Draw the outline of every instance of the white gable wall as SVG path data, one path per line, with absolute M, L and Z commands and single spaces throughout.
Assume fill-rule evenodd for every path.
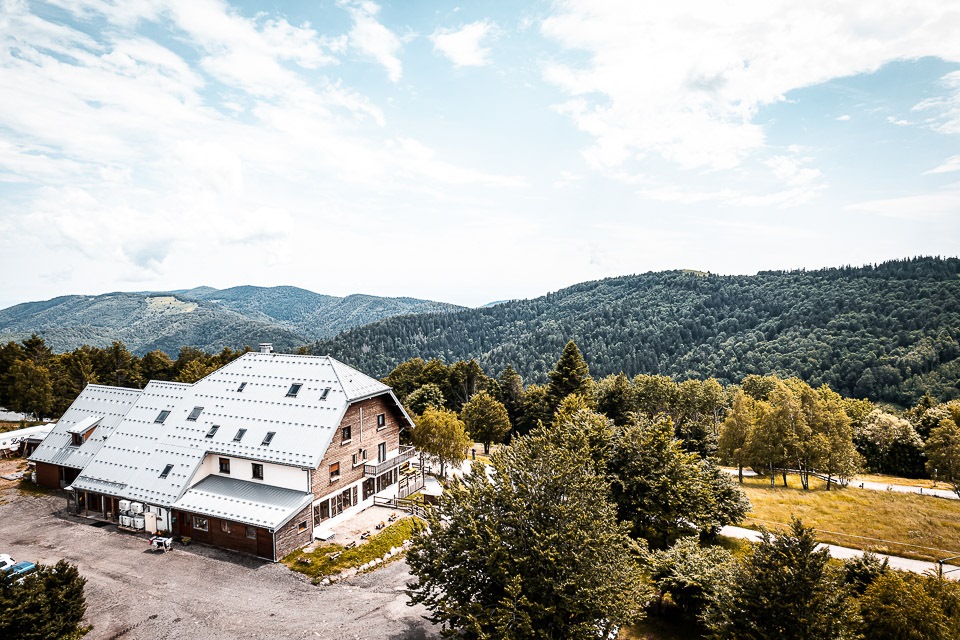
M 282 465 L 212 453 L 208 453 L 187 486 L 192 487 L 208 476 L 215 475 L 264 484 L 299 491 L 310 492 L 310 474 L 308 470 L 286 465 Z M 255 461 L 264 466 L 263 481 L 252 477 L 252 465 Z M 230 474 L 220 473 L 219 458 L 225 458 L 230 460 Z

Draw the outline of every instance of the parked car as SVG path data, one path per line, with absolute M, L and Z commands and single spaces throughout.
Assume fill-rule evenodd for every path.
M 26 561 L 20 561 L 4 569 L 5 576 L 11 580 L 22 580 L 23 578 L 37 570 L 37 568 L 34 563 Z
M 0 554 L 0 571 L 5 571 L 9 567 L 13 566 L 16 563 L 12 557 L 6 554 Z

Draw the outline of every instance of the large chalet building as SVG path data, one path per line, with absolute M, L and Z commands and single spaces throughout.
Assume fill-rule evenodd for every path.
M 260 352 L 250 352 L 193 384 L 152 381 L 142 390 L 95 385 L 87 386 L 31 456 L 39 485 L 68 490 L 71 508 L 78 513 L 152 531 L 160 530 L 275 561 L 316 537 L 326 537 L 330 525 L 372 504 L 375 496 L 402 497 L 408 490 L 407 469 L 413 448 L 400 446 L 399 432 L 413 423 L 389 387 L 330 357 L 278 354 L 262 344 Z

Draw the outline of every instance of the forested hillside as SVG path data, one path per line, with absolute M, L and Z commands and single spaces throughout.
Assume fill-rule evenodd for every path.
M 185 292 L 186 297 L 212 302 L 250 318 L 277 324 L 306 337 L 312 339 L 331 337 L 345 330 L 382 319 L 399 315 L 436 312 L 447 312 L 463 308 L 455 305 L 406 297 L 398 298 L 389 298 L 358 294 L 341 297 L 318 294 L 311 291 L 289 286 L 267 287 L 242 286 L 222 290 L 200 288 Z
M 0 342 L 22 339 L 33 334 L 39 334 L 54 351 L 61 352 L 72 350 L 84 345 L 106 347 L 117 341 L 124 342 L 134 353 L 143 354 L 158 349 L 174 357 L 184 345 L 216 352 L 224 347 L 239 348 L 262 341 L 273 342 L 278 349 L 290 350 L 305 343 L 305 337 L 290 330 L 262 320 L 253 319 L 211 303 L 170 294 L 113 293 L 97 296 L 65 296 L 43 302 L 25 303 L 0 311 Z
M 544 381 L 555 356 L 569 339 L 577 341 L 595 376 L 623 372 L 631 376 L 641 373 L 670 375 L 679 379 L 715 377 L 723 383 L 736 383 L 749 374 L 796 376 L 815 386 L 825 383 L 842 394 L 910 405 L 926 392 L 941 399 L 957 398 L 960 369 L 960 258 L 917 258 L 864 267 L 846 267 L 813 271 L 763 272 L 753 276 L 726 276 L 680 271 L 627 276 L 580 284 L 539 298 L 450 313 L 390 318 L 314 344 L 313 352 L 332 355 L 374 375 L 385 375 L 401 362 L 414 357 L 439 357 L 448 362 L 473 358 L 488 372 L 496 373 L 510 363 L 528 381 Z
M 424 312 L 442 312 L 461 308 L 452 305 L 408 298 L 379 298 L 374 296 L 354 295 L 343 298 L 323 295 L 293 287 L 259 287 L 245 286 L 222 290 L 205 287 L 173 292 L 116 293 L 94 296 L 65 296 L 42 302 L 23 303 L 0 311 L 0 342 L 23 339 L 35 333 L 43 337 L 48 345 L 57 352 L 69 351 L 84 345 L 106 347 L 119 340 L 138 355 L 158 349 L 174 357 L 184 345 L 215 352 L 225 347 L 238 349 L 261 342 L 272 342 L 277 350 L 290 351 L 315 339 L 332 336 L 343 330 L 395 315 Z

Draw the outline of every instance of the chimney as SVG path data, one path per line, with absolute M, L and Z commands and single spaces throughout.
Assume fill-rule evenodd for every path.
M 259 353 L 272 353 L 273 351 L 272 343 L 259 343 Z

